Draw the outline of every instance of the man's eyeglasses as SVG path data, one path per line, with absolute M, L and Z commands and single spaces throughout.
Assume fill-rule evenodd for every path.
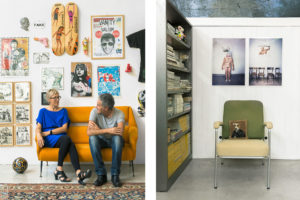
M 50 97 L 50 99 L 59 99 L 57 100 L 61 99 L 61 96 L 56 96 L 54 97 Z

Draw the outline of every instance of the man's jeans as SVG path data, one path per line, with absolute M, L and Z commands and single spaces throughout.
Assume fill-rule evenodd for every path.
M 123 137 L 119 135 L 114 135 L 109 139 L 102 135 L 95 135 L 89 137 L 89 143 L 92 156 L 94 161 L 96 173 L 98 175 L 107 175 L 106 169 L 104 163 L 102 159 L 101 150 L 101 148 L 112 148 L 112 158 L 111 175 L 118 175 L 120 174 L 120 170 L 122 154 L 123 141 Z

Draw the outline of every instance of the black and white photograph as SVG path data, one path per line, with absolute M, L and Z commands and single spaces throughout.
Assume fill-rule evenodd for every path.
M 13 127 L 11 126 L 0 126 L 0 146 L 13 146 Z
M 92 66 L 90 62 L 80 62 L 73 63 L 72 61 L 71 66 L 71 78 L 72 76 L 71 83 L 71 96 L 74 97 L 88 97 L 92 96 Z
M 64 68 L 56 68 L 53 67 L 49 68 L 42 68 L 41 80 L 42 82 L 42 91 L 46 91 L 53 88 L 59 90 L 63 90 L 64 88 Z
M 16 82 L 15 84 L 14 82 L 15 99 L 16 102 L 30 102 L 31 100 L 31 82 Z
M 13 108 L 12 104 L 0 104 L 0 124 L 8 124 L 13 123 Z
M 41 92 L 41 105 L 49 105 L 49 101 L 48 103 L 46 96 L 47 93 L 45 92 Z
M 15 112 L 16 118 L 15 123 L 20 124 L 31 123 L 31 105 L 29 104 L 16 104 L 15 107 Z
M 15 145 L 18 146 L 31 146 L 31 126 L 29 125 L 24 125 L 20 126 L 16 126 L 15 137 L 14 136 L 15 140 Z
M 12 82 L 0 82 L 0 102 L 12 102 L 13 98 L 13 95 Z
M 50 60 L 50 53 L 48 52 L 34 52 L 33 55 L 33 63 L 36 64 L 49 64 Z

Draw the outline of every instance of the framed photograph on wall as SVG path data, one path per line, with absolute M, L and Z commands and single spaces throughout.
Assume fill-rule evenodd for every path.
M 92 64 L 89 62 L 73 62 L 75 63 L 71 63 L 71 96 L 74 97 L 88 97 L 92 96 Z
M 46 96 L 47 92 L 41 92 L 41 105 L 49 105 L 49 101 L 48 103 Z
M 29 38 L 27 37 L 17 37 L 13 38 L 1 38 L 1 70 L 0 72 L 1 76 L 28 76 L 29 72 L 29 57 L 28 53 L 29 49 Z
M 12 82 L 0 82 L 0 103 L 5 102 L 12 102 L 13 100 L 13 89 L 12 85 L 13 86 Z
M 31 100 L 31 82 L 15 82 L 14 85 L 15 97 L 15 101 L 18 102 L 30 102 Z
M 31 146 L 32 137 L 31 130 L 31 125 L 16 125 L 15 128 L 15 133 L 14 140 L 15 140 L 14 144 L 17 146 Z
M 11 104 L 0 104 L 0 125 L 6 124 L 10 124 L 13 123 L 13 105 Z
M 50 89 L 54 88 L 58 90 L 63 90 L 64 86 L 64 68 L 54 68 L 50 67 L 52 68 L 42 68 L 41 80 L 42 82 L 42 91 L 46 91 Z
M 100 66 L 97 68 L 98 86 L 98 95 L 105 93 L 109 93 L 113 95 L 114 96 L 120 96 L 120 67 L 118 66 Z
M 0 126 L 0 146 L 13 146 L 13 126 Z
M 102 15 L 100 16 L 91 16 L 91 48 L 92 52 L 91 55 L 92 59 L 125 59 L 125 48 L 124 33 L 125 35 L 124 26 L 124 15 Z
M 18 124 L 24 124 L 31 123 L 31 104 L 27 104 L 23 103 L 25 104 L 15 104 L 15 123 Z

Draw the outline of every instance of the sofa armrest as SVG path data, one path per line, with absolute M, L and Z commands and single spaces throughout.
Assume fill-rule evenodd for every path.
M 265 125 L 268 129 L 272 129 L 273 127 L 273 126 L 272 122 L 264 122 L 264 127 Z
M 223 126 L 223 122 L 217 121 L 215 121 L 214 124 L 214 128 L 217 129 L 221 126 Z
M 136 147 L 138 138 L 138 130 L 136 126 L 131 126 L 128 128 L 129 138 L 129 143 L 131 148 L 135 151 L 136 151 Z

